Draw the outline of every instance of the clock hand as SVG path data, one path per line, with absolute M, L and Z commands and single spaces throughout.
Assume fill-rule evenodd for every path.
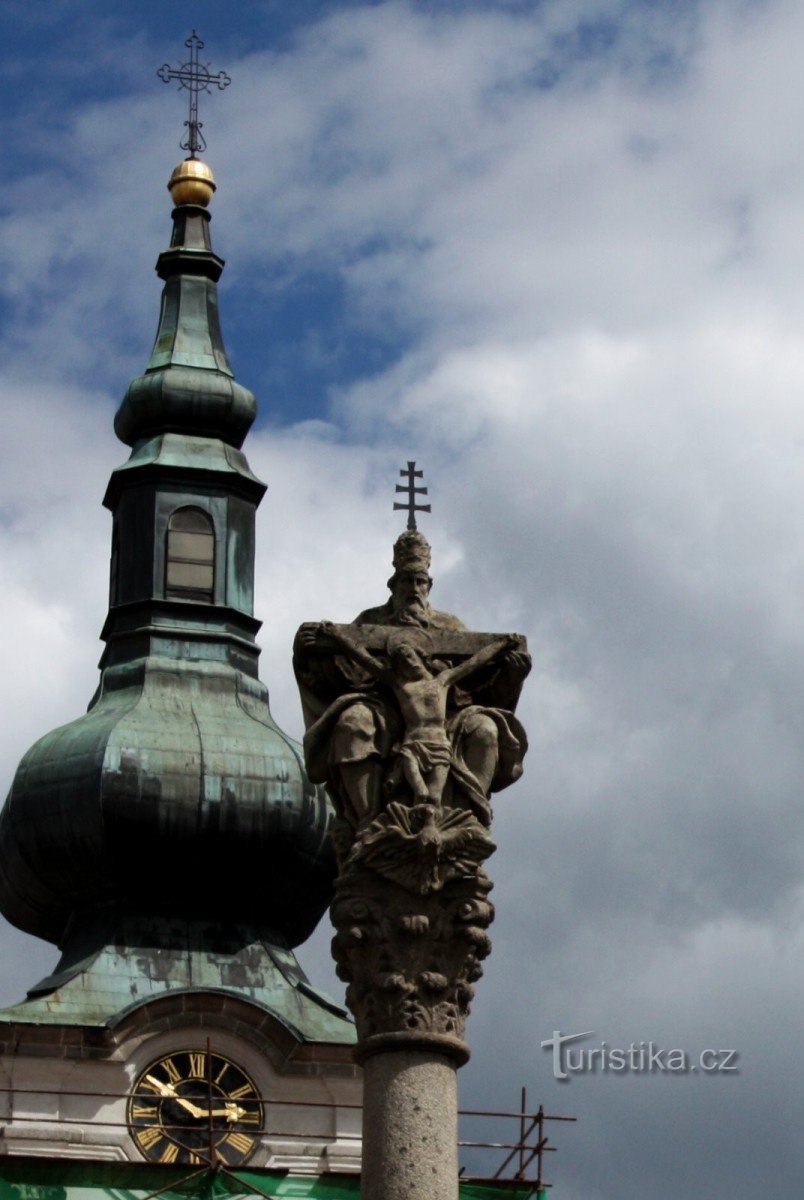
M 226 1102 L 225 1115 L 230 1122 L 236 1121 L 247 1115 L 247 1111 L 240 1106 L 233 1102 Z
M 175 1098 L 178 1103 L 196 1118 L 203 1117 L 207 1115 L 204 1111 L 187 1099 L 176 1095 Z
M 173 1085 L 164 1083 L 151 1074 L 146 1074 L 145 1078 L 163 1097 L 176 1098 L 176 1093 Z
M 197 1118 L 209 1115 L 203 1110 L 199 1108 L 189 1100 L 177 1094 L 174 1085 L 162 1082 L 152 1075 L 148 1074 L 146 1078 L 159 1092 L 163 1097 L 173 1099 L 193 1116 Z
M 210 1110 L 205 1110 L 197 1109 L 194 1115 L 205 1118 L 222 1116 L 226 1117 L 229 1122 L 233 1122 L 238 1120 L 247 1115 L 247 1111 L 233 1102 L 226 1102 L 225 1108 L 214 1108 Z

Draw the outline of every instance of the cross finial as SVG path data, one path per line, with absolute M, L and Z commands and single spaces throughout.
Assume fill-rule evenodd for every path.
M 209 65 L 199 62 L 198 53 L 205 45 L 194 29 L 191 35 L 184 44 L 190 51 L 190 60 L 175 68 L 166 63 L 157 71 L 158 78 L 167 83 L 174 79 L 179 81 L 179 89 L 189 90 L 189 118 L 184 123 L 188 130 L 186 137 L 180 143 L 181 148 L 188 151 L 190 158 L 194 158 L 206 148 L 206 142 L 201 133 L 202 123 L 198 118 L 198 96 L 200 92 L 209 92 L 214 84 L 222 91 L 231 83 L 231 79 L 223 70 L 214 75 L 210 74 Z
M 399 475 L 407 479 L 406 485 L 396 485 L 396 492 L 407 493 L 407 503 L 399 503 L 395 502 L 393 506 L 394 510 L 408 510 L 407 530 L 417 530 L 416 517 L 416 511 L 431 512 L 431 504 L 419 504 L 415 502 L 417 493 L 425 495 L 429 492 L 426 486 L 417 487 L 414 482 L 416 478 L 423 478 L 423 470 L 416 470 L 415 461 L 408 461 L 406 469 L 400 469 Z

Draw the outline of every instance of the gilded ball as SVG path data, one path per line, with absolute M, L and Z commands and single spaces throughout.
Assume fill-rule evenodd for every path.
M 212 171 L 207 164 L 197 159 L 186 159 L 177 165 L 173 171 L 167 186 L 171 193 L 175 205 L 194 204 L 206 207 L 209 203 L 216 186 Z

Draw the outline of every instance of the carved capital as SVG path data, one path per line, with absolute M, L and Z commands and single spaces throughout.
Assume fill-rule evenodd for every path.
M 359 859 L 346 865 L 338 881 L 331 914 L 336 933 L 332 944 L 339 977 L 347 983 L 347 1002 L 356 1019 L 360 1043 L 358 1058 L 364 1058 L 373 1051 L 400 1044 L 411 1048 L 434 1047 L 461 1063 L 469 1056 L 462 1037 L 473 994 L 473 984 L 482 976 L 482 962 L 492 947 L 487 931 L 495 913 L 488 896 L 492 886 L 482 869 L 443 879 L 439 887 L 412 889 L 365 866 Z

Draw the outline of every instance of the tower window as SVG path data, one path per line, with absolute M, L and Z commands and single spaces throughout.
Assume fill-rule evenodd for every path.
M 167 536 L 166 570 L 165 589 L 167 597 L 199 601 L 209 603 L 213 602 L 215 537 L 212 523 L 207 514 L 196 508 L 183 508 L 174 512 L 169 521 Z

